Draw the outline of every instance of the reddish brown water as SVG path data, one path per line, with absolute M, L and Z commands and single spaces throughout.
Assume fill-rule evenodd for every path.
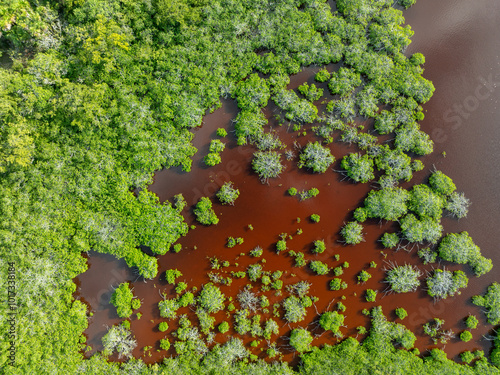
M 489 350 L 491 344 L 481 336 L 492 332 L 493 327 L 487 323 L 483 313 L 470 302 L 470 296 L 484 293 L 488 285 L 499 279 L 500 256 L 498 252 L 500 213 L 500 176 L 498 166 L 500 158 L 500 130 L 498 126 L 500 90 L 500 2 L 492 0 L 482 0 L 474 2 L 448 0 L 442 1 L 419 0 L 417 5 L 405 12 L 406 21 L 416 33 L 407 53 L 422 52 L 426 57 L 424 76 L 434 82 L 436 90 L 431 100 L 425 105 L 426 117 L 421 123 L 422 129 L 431 135 L 435 143 L 435 152 L 425 160 L 427 166 L 434 165 L 452 177 L 458 187 L 473 202 L 466 220 L 445 220 L 444 225 L 446 232 L 468 231 L 485 256 L 493 259 L 494 269 L 480 278 L 470 275 L 469 287 L 449 304 L 443 304 L 435 315 L 445 319 L 456 332 L 465 328 L 458 322 L 469 313 L 476 314 L 480 321 L 480 328 L 473 330 L 474 340 L 468 343 L 454 342 L 445 346 L 450 358 L 456 356 L 459 352 L 476 347 Z M 446 159 L 439 155 L 446 150 Z
M 181 192 L 191 207 L 202 196 L 210 196 L 221 222 L 216 226 L 205 227 L 196 223 L 190 210 L 183 212 L 188 224 L 197 224 L 197 228 L 180 241 L 184 249 L 178 254 L 168 254 L 159 258 L 160 278 L 166 269 L 178 267 L 189 287 L 199 287 L 208 281 L 206 275 L 210 268 L 207 257 L 215 256 L 232 264 L 227 270 L 244 270 L 257 259 L 239 255 L 259 245 L 264 248 L 264 270 L 287 270 L 282 279 L 286 285 L 307 279 L 312 285 L 310 294 L 319 297 L 316 307 L 321 312 L 343 295 L 347 297 L 343 302 L 347 307 L 345 335 L 356 335 L 355 326 L 367 324 L 367 319 L 360 313 L 362 309 L 381 304 L 389 318 L 394 318 L 392 311 L 397 307 L 404 307 L 410 315 L 402 322 L 419 336 L 416 345 L 422 351 L 432 346 L 428 338 L 420 335 L 422 324 L 435 316 L 446 320 L 445 328 L 459 332 L 466 327 L 461 320 L 470 313 L 478 315 L 482 326 L 473 331 L 474 339 L 467 344 L 454 339 L 445 347 L 450 357 L 456 357 L 462 350 L 488 349 L 490 344 L 481 337 L 491 331 L 479 309 L 470 303 L 470 296 L 483 292 L 498 276 L 496 269 L 481 278 L 474 278 L 467 267 L 447 265 L 450 269 L 465 269 L 470 277 L 469 287 L 460 296 L 435 303 L 422 291 L 400 295 L 378 295 L 376 303 L 365 303 L 364 291 L 368 288 L 384 291 L 384 260 L 418 264 L 422 270 L 432 268 L 422 266 L 415 253 L 386 251 L 386 259 L 377 242 L 382 232 L 392 229 L 390 224 L 367 223 L 366 228 L 366 243 L 352 247 L 339 244 L 338 232 L 344 221 L 351 220 L 351 210 L 360 205 L 370 186 L 342 181 L 342 176 L 332 170 L 318 176 L 296 168 L 296 161 L 285 162 L 287 168 L 282 177 L 263 186 L 249 168 L 254 148 L 237 146 L 231 132 L 227 139 L 227 148 L 222 154 L 223 164 L 210 168 L 204 167 L 202 157 L 207 154 L 209 140 L 216 138 L 215 131 L 220 126 L 232 131 L 231 121 L 238 111 L 234 101 L 224 101 L 221 109 L 205 117 L 204 126 L 195 131 L 194 145 L 200 150 L 194 158 L 192 173 L 182 173 L 177 168 L 158 172 L 150 189 L 164 201 Z M 426 117 L 422 125 L 436 143 L 435 153 L 423 159 L 427 169 L 415 175 L 413 182 L 417 183 L 425 179 L 433 164 L 453 178 L 459 188 L 473 201 L 468 218 L 459 221 L 443 218 L 445 232 L 468 231 L 487 257 L 493 258 L 496 267 L 500 265 L 495 246 L 500 240 L 496 226 L 500 221 L 499 205 L 496 193 L 500 188 L 500 176 L 495 162 L 499 156 L 500 132 L 495 128 L 500 88 L 486 86 L 478 88 L 491 72 L 498 82 L 499 25 L 496 19 L 500 5 L 492 0 L 482 0 L 473 4 L 448 0 L 437 2 L 421 0 L 404 14 L 415 33 L 407 53 L 421 52 L 426 56 L 425 77 L 433 81 L 437 89 L 430 102 L 425 105 Z M 89 303 L 94 315 L 86 332 L 93 349 L 90 354 L 101 348 L 99 342 L 107 326 L 119 322 L 113 307 L 106 303 L 114 286 L 125 280 L 134 280 L 122 263 L 101 255 L 89 257 L 90 269 L 79 277 L 80 285 L 79 294 Z M 147 362 L 159 362 L 166 352 L 157 352 L 158 341 L 166 335 L 158 331 L 157 326 L 161 320 L 157 306 L 160 290 L 170 298 L 175 296 L 172 287 L 157 278 L 147 282 L 134 282 L 134 293 L 143 300 L 141 319 L 132 318 L 132 329 L 139 344 L 133 355 L 143 356 L 142 346 L 154 346 L 150 356 L 144 357 Z M 288 248 L 306 252 L 306 259 L 318 259 L 333 267 L 347 260 L 351 264 L 342 277 L 350 285 L 346 291 L 330 292 L 326 286 L 333 276 L 315 276 L 309 269 L 292 267 L 293 259 L 286 254 L 277 255 L 273 248 L 281 233 L 290 233 L 294 238 L 288 241 Z M 232 180 L 241 193 L 234 207 L 220 205 L 214 195 L 223 182 Z M 285 194 L 290 185 L 300 189 L 319 188 L 319 196 L 303 202 Z M 278 127 L 270 119 L 270 127 L 277 129 L 283 141 L 289 145 L 296 141 L 303 145 L 309 140 L 316 140 L 312 134 L 302 137 Z M 373 260 L 380 266 L 369 271 L 373 277 L 364 285 L 355 284 L 356 275 Z M 295 88 L 305 81 L 312 82 L 312 75 L 319 69 L 312 66 L 293 78 L 289 88 Z M 333 168 L 340 169 L 339 161 L 343 155 L 357 149 L 335 142 L 330 147 L 337 160 Z M 291 328 L 311 324 L 317 316 L 314 308 L 309 308 L 306 320 L 298 324 L 281 327 L 280 335 L 288 335 Z M 249 280 L 235 280 L 231 286 L 222 286 L 223 293 L 234 297 Z M 324 239 L 327 245 L 326 253 L 316 256 L 310 252 L 311 243 L 317 239 Z M 244 244 L 230 249 L 225 247 L 227 236 L 244 237 Z M 317 345 L 336 342 L 330 335 L 324 334 L 313 342 Z M 283 296 L 277 297 L 267 291 L 271 304 L 280 301 L 288 294 L 284 291 Z M 307 219 L 314 212 L 321 216 L 320 223 L 312 223 Z M 222 313 L 215 315 L 218 323 L 229 319 Z M 171 333 L 178 325 L 172 322 L 166 336 L 172 339 Z M 455 116 L 460 105 L 464 108 L 460 122 Z M 284 347 L 285 360 L 293 361 L 292 354 Z M 198 321 L 188 308 L 178 313 L 190 313 L 193 324 Z M 246 345 L 253 341 L 247 334 L 244 338 Z M 219 333 L 215 340 L 223 342 L 224 336 Z M 337 252 L 340 256 L 339 263 L 332 258 Z M 266 114 L 272 114 L 276 108 L 269 107 Z M 299 227 L 304 231 L 301 235 L 294 235 Z M 253 352 L 259 354 L 264 342 Z M 273 316 L 262 313 L 263 320 Z M 286 341 L 282 339 L 277 342 L 284 346 Z M 447 151 L 446 159 L 441 155 L 442 151 Z

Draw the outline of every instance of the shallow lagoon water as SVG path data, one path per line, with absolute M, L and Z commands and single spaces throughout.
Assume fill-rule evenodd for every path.
M 470 296 L 484 292 L 491 282 L 498 280 L 500 260 L 497 249 L 500 238 L 497 228 L 500 221 L 500 174 L 496 163 L 500 158 L 500 131 L 498 127 L 500 80 L 499 3 L 492 0 L 481 0 L 476 2 L 419 0 L 417 4 L 403 14 L 415 33 L 406 54 L 421 52 L 426 58 L 424 77 L 433 81 L 436 90 L 431 100 L 424 105 L 426 117 L 420 124 L 435 142 L 435 152 L 422 160 L 427 168 L 415 175 L 412 183 L 423 182 L 434 167 L 448 174 L 472 202 L 468 217 L 459 221 L 443 218 L 445 233 L 467 230 L 487 258 L 492 258 L 495 266 L 491 272 L 479 278 L 474 277 L 467 266 L 444 264 L 449 270 L 463 269 L 470 278 L 469 286 L 461 295 L 436 303 L 422 290 L 402 295 L 383 295 L 384 261 L 418 264 L 422 270 L 432 270 L 431 266 L 422 266 L 414 249 L 411 253 L 386 251 L 386 259 L 377 240 L 384 231 L 391 230 L 391 223 L 368 222 L 365 226 L 366 242 L 353 247 L 340 245 L 338 232 L 343 223 L 351 219 L 351 211 L 361 203 L 370 187 L 365 184 L 353 184 L 332 170 L 320 176 L 296 168 L 296 162 L 286 162 L 287 169 L 280 178 L 264 186 L 250 170 L 250 161 L 254 148 L 237 146 L 231 132 L 227 139 L 227 148 L 222 154 L 223 164 L 210 168 L 204 167 L 202 160 L 218 126 L 232 131 L 232 121 L 238 110 L 233 100 L 225 100 L 221 109 L 205 117 L 203 127 L 195 130 L 194 146 L 200 151 L 195 155 L 191 174 L 175 169 L 158 172 L 151 188 L 164 202 L 182 191 L 190 207 L 202 196 L 211 196 L 220 222 L 215 228 L 196 224 L 190 210 L 183 212 L 188 223 L 198 227 L 181 240 L 183 251 L 159 257 L 160 278 L 168 268 L 179 268 L 190 288 L 208 282 L 206 275 L 210 270 L 208 256 L 216 256 L 233 264 L 227 270 L 243 270 L 258 259 L 238 255 L 260 244 L 264 249 L 264 270 L 288 270 L 282 278 L 286 285 L 307 279 L 312 285 L 310 294 L 320 298 L 316 305 L 319 312 L 331 308 L 345 294 L 347 328 L 340 330 L 346 335 L 356 336 L 355 327 L 369 323 L 360 310 L 381 304 L 390 320 L 396 307 L 404 307 L 410 315 L 402 322 L 418 336 L 416 346 L 422 351 L 433 346 L 429 338 L 422 336 L 422 324 L 435 316 L 446 320 L 445 327 L 458 333 L 466 327 L 461 320 L 470 313 L 478 316 L 481 326 L 473 331 L 474 339 L 468 343 L 453 339 L 446 346 L 447 353 L 454 358 L 464 350 L 489 349 L 490 343 L 481 337 L 492 330 L 478 307 L 471 304 Z M 141 320 L 132 319 L 132 330 L 139 342 L 133 356 L 140 357 L 144 346 L 154 346 L 150 356 L 143 359 L 149 363 L 161 360 L 165 352 L 157 352 L 159 340 L 165 336 L 155 328 L 161 320 L 158 310 L 159 291 L 164 291 L 171 299 L 174 295 L 173 288 L 157 278 L 146 282 L 139 280 L 119 261 L 107 256 L 91 254 L 89 271 L 79 276 L 79 294 L 95 313 L 86 332 L 93 349 L 88 356 L 101 348 L 100 339 L 108 326 L 120 322 L 113 307 L 105 302 L 114 287 L 125 280 L 133 282 L 134 293 L 143 300 Z M 316 276 L 307 268 L 295 268 L 291 256 L 275 254 L 274 246 L 281 233 L 290 233 L 294 238 L 287 242 L 290 249 L 304 251 L 308 260 L 319 259 L 333 268 L 346 260 L 351 265 L 341 277 L 350 285 L 346 291 L 328 291 L 328 282 L 334 276 Z M 241 193 L 234 207 L 220 205 L 214 196 L 220 184 L 232 180 Z M 316 136 L 300 137 L 275 123 L 272 117 L 269 126 L 277 130 L 285 143 L 291 145 L 296 141 L 303 145 Z M 285 194 L 290 185 L 300 189 L 319 188 L 319 196 L 303 202 Z M 289 326 L 280 321 L 280 335 L 289 335 L 291 328 L 309 325 L 312 330 L 317 313 L 310 307 L 305 321 Z M 373 277 L 365 285 L 356 285 L 355 276 L 373 260 L 378 264 L 377 270 L 369 270 Z M 295 88 L 305 81 L 312 82 L 312 76 L 320 67 L 310 67 L 292 78 L 289 88 Z M 335 141 L 329 146 L 337 160 L 333 168 L 340 169 L 339 161 L 343 155 L 357 150 Z M 221 287 L 226 295 L 236 295 L 249 280 L 235 280 L 230 287 Z M 317 256 L 309 251 L 315 239 L 324 239 L 328 250 Z M 225 245 L 228 236 L 244 237 L 245 243 L 229 250 Z M 379 290 L 376 303 L 364 302 L 364 291 L 369 288 Z M 316 345 L 337 342 L 331 335 L 324 334 L 312 343 Z M 284 338 L 280 340 L 286 360 L 294 361 Z M 321 216 L 320 223 L 311 223 L 308 218 L 313 212 Z M 288 293 L 275 297 L 267 291 L 271 304 L 283 299 Z M 188 308 L 178 312 L 191 314 L 193 323 L 198 320 Z M 222 313 L 218 313 L 217 323 L 229 319 Z M 271 118 L 276 108 L 270 106 L 266 110 Z M 224 341 L 225 336 L 219 333 L 215 341 Z M 333 259 L 333 254 L 340 254 L 340 262 Z M 167 336 L 176 328 L 172 323 Z M 300 235 L 294 235 L 299 228 L 304 232 Z M 245 344 L 253 340 L 247 335 Z M 264 341 L 254 353 L 266 345 Z

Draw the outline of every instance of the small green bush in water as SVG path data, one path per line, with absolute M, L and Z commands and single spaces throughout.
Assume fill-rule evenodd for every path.
M 353 221 L 347 223 L 341 230 L 340 234 L 341 234 L 343 238 L 345 243 L 348 244 L 354 245 L 364 241 L 364 237 L 362 232 L 363 226 L 357 222 Z
M 297 352 L 301 353 L 306 352 L 312 350 L 311 345 L 313 338 L 310 332 L 303 328 L 299 328 L 293 330 L 290 337 L 290 344 Z
M 196 205 L 195 210 L 194 208 L 194 213 L 197 219 L 201 224 L 206 225 L 216 224 L 220 221 L 212 208 L 212 203 L 208 197 L 202 197 Z
M 394 266 L 387 270 L 387 276 L 385 280 L 390 286 L 391 290 L 397 293 L 404 293 L 411 292 L 416 290 L 420 284 L 419 278 L 422 274 L 419 269 L 408 264 L 401 266 Z
M 133 297 L 133 295 L 128 283 L 125 282 L 120 284 L 118 288 L 115 289 L 113 293 L 110 301 L 117 309 L 117 313 L 119 317 L 124 318 L 129 317 L 132 313 L 132 309 L 131 305 Z
M 239 191 L 239 190 L 233 187 L 233 184 L 230 180 L 229 182 L 225 182 L 217 193 L 216 195 L 219 200 L 222 204 L 227 204 L 234 205 L 234 203 L 238 197 L 240 192 Z
M 324 147 L 317 141 L 314 143 L 309 142 L 306 146 L 302 151 L 299 158 L 300 160 L 298 164 L 299 168 L 305 167 L 314 171 L 312 172 L 324 173 L 328 168 L 335 160 L 335 157 L 331 153 L 329 149 Z

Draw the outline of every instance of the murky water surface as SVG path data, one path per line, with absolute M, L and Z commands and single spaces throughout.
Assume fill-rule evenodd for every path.
M 196 223 L 190 209 L 183 212 L 187 222 L 198 226 L 180 241 L 184 249 L 178 254 L 170 253 L 159 258 L 160 278 L 146 282 L 138 281 L 123 262 L 100 254 L 89 256 L 89 270 L 78 278 L 78 296 L 87 301 L 94 313 L 86 333 L 93 348 L 87 355 L 101 349 L 100 341 L 107 327 L 120 321 L 109 301 L 113 288 L 123 281 L 133 281 L 134 291 L 143 301 L 140 319 L 132 317 L 132 329 L 140 345 L 134 352 L 135 357 L 144 356 L 143 346 L 154 346 L 144 358 L 149 363 L 161 360 L 166 352 L 160 351 L 158 341 L 166 335 L 158 331 L 160 291 L 172 299 L 175 295 L 173 288 L 160 279 L 166 269 L 176 268 L 182 271 L 184 281 L 191 287 L 199 287 L 209 281 L 206 275 L 211 270 L 208 258 L 214 256 L 232 264 L 218 273 L 245 270 L 248 265 L 264 259 L 263 268 L 268 271 L 283 270 L 284 285 L 306 280 L 312 283 L 310 295 L 319 297 L 316 307 L 319 312 L 334 308 L 334 303 L 341 301 L 347 306 L 344 334 L 355 336 L 357 325 L 366 325 L 368 321 L 361 313 L 362 309 L 381 304 L 390 319 L 394 318 L 393 309 L 403 306 L 410 315 L 402 322 L 418 336 L 417 347 L 422 351 L 432 347 L 432 342 L 422 334 L 422 324 L 434 317 L 446 319 L 445 327 L 458 333 L 466 328 L 463 319 L 470 313 L 478 315 L 480 327 L 473 331 L 474 339 L 466 344 L 455 338 L 445 347 L 450 357 L 456 358 L 462 350 L 489 349 L 491 344 L 481 337 L 492 330 L 479 309 L 469 301 L 472 295 L 484 292 L 489 284 L 499 279 L 500 256 L 497 250 L 500 234 L 497 228 L 500 221 L 500 174 L 497 163 L 500 158 L 500 130 L 498 126 L 500 89 L 500 21 L 500 2 L 493 0 L 481 0 L 473 2 L 449 0 L 421 0 L 404 14 L 415 33 L 407 54 L 422 52 L 426 58 L 424 77 L 433 81 L 436 88 L 433 98 L 425 105 L 426 117 L 421 123 L 422 128 L 431 135 L 435 143 L 435 153 L 422 159 L 427 169 L 416 174 L 412 182 L 424 182 L 431 169 L 437 168 L 449 175 L 472 202 L 468 218 L 459 221 L 443 218 L 445 233 L 467 230 L 486 256 L 492 258 L 495 268 L 482 278 L 475 278 L 467 267 L 444 264 L 449 270 L 463 269 L 470 278 L 469 287 L 459 296 L 436 303 L 421 289 L 416 293 L 384 295 L 384 269 L 387 261 L 417 264 L 424 272 L 432 270 L 432 266 L 423 266 L 414 252 L 384 252 L 377 241 L 383 232 L 394 230 L 391 223 L 366 222 L 366 242 L 353 247 L 340 245 L 338 232 L 344 222 L 352 219 L 351 211 L 361 203 L 371 187 L 365 184 L 353 184 L 332 170 L 320 175 L 297 169 L 295 160 L 285 162 L 286 172 L 280 177 L 263 186 L 251 169 L 250 162 L 254 148 L 236 146 L 232 123 L 238 111 L 235 101 L 225 100 L 221 109 L 205 117 L 203 128 L 195 130 L 194 146 L 199 150 L 194 159 L 192 173 L 184 173 L 176 168 L 158 172 L 150 189 L 163 201 L 172 199 L 175 194 L 182 193 L 191 207 L 203 196 L 210 196 L 221 222 L 216 226 L 205 227 Z M 308 267 L 296 268 L 291 256 L 275 254 L 275 244 L 282 232 L 294 236 L 287 243 L 290 249 L 304 252 L 307 260 L 321 260 L 333 268 L 346 260 L 351 265 L 341 277 L 350 285 L 347 290 L 335 292 L 328 290 L 328 283 L 334 276 L 315 276 Z M 204 167 L 203 158 L 208 152 L 208 145 L 218 127 L 225 127 L 229 133 L 222 164 L 210 168 Z M 276 131 L 291 150 L 295 142 L 301 145 L 317 138 L 309 131 L 306 137 L 278 125 L 272 116 L 278 111 L 272 105 L 265 109 L 270 118 L 269 128 Z M 232 181 L 241 192 L 235 206 L 222 206 L 213 195 L 225 181 Z M 321 192 L 317 197 L 301 202 L 285 193 L 291 185 L 300 190 L 315 187 Z M 288 326 L 281 321 L 280 336 L 287 336 L 292 328 L 309 325 L 312 330 L 318 315 L 312 306 L 304 322 Z M 337 160 L 333 168 L 339 170 L 341 156 L 357 150 L 335 141 L 329 147 Z M 289 88 L 294 88 L 306 81 L 313 82 L 312 76 L 320 67 L 310 67 L 292 78 Z M 246 278 L 221 287 L 226 296 L 234 296 L 249 282 Z M 320 255 L 311 254 L 312 241 L 325 239 L 327 251 Z M 373 277 L 364 285 L 356 284 L 356 275 L 363 269 L 369 270 Z M 272 304 L 281 301 L 287 294 L 285 290 L 280 297 L 266 291 L 271 303 L 270 313 L 262 315 L 262 320 L 272 317 Z M 228 236 L 244 237 L 244 243 L 231 249 L 224 247 Z M 364 291 L 369 288 L 379 290 L 376 303 L 365 302 Z M 265 249 L 262 258 L 251 258 L 246 254 L 258 244 Z M 315 345 L 337 342 L 331 335 L 324 334 L 313 341 Z M 284 360 L 295 362 L 283 339 L 277 339 L 283 347 Z M 321 216 L 320 223 L 313 223 L 308 219 L 313 212 Z M 178 311 L 190 315 L 194 324 L 197 317 L 187 308 Z M 218 323 L 229 318 L 222 312 L 215 315 Z M 168 338 L 177 327 L 174 322 L 166 333 Z M 378 264 L 378 269 L 367 269 L 371 260 Z M 226 337 L 218 332 L 215 340 L 222 343 Z M 254 354 L 267 347 L 264 340 Z M 253 339 L 248 335 L 244 339 L 248 345 Z M 340 254 L 340 262 L 333 259 L 334 254 Z M 252 289 L 259 291 L 260 283 Z M 304 233 L 296 235 L 298 228 Z

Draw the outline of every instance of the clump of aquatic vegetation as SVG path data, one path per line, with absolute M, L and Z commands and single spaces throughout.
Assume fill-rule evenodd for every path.
M 218 139 L 215 139 L 211 141 L 209 148 L 209 153 L 204 157 L 204 161 L 207 166 L 213 166 L 219 164 L 222 160 L 221 155 L 220 155 L 225 148 L 225 143 L 224 143 Z
M 423 274 L 417 267 L 407 264 L 400 266 L 396 264 L 390 264 L 386 270 L 387 275 L 385 281 L 385 282 L 389 284 L 389 291 L 397 293 L 404 293 L 416 291 L 420 284 L 419 277 Z
M 298 196 L 302 202 L 303 201 L 312 198 L 316 197 L 319 193 L 319 189 L 315 188 L 310 188 L 312 189 L 298 191 L 295 187 L 290 187 L 287 191 L 290 196 Z
M 497 325 L 500 321 L 500 284 L 494 281 L 488 288 L 484 296 L 477 295 L 472 298 L 472 302 L 476 305 L 482 307 L 487 310 L 485 312 L 489 323 L 493 325 Z
M 215 212 L 212 207 L 212 203 L 208 197 L 202 197 L 195 207 L 193 211 L 197 219 L 201 224 L 207 225 L 218 224 L 219 220 Z
M 183 247 L 177 241 L 189 231 L 182 213 L 187 204 L 181 195 L 163 203 L 148 187 L 156 170 L 177 167 L 188 173 L 192 167 L 194 129 L 202 125 L 204 115 L 222 106 L 221 98 L 234 98 L 239 109 L 230 131 L 239 146 L 248 145 L 254 154 L 250 166 L 262 183 L 272 183 L 288 168 L 302 168 L 313 173 L 334 174 L 334 137 L 354 150 L 340 160 L 341 173 L 355 183 L 375 185 L 341 230 L 341 241 L 354 246 L 364 241 L 363 222 L 394 221 L 398 229 L 381 240 L 385 248 L 416 247 L 425 263 L 443 260 L 470 266 L 479 277 L 493 268 L 467 232 L 443 234 L 442 211 L 458 219 L 466 217 L 470 202 L 441 171 L 433 171 L 428 182 L 406 190 L 399 186 L 424 168 L 419 157 L 433 152 L 433 142 L 418 124 L 435 87 L 421 76 L 425 59 L 421 54 L 403 55 L 413 33 L 397 7 L 410 7 L 415 0 L 383 1 L 337 1 L 335 14 L 325 1 L 269 2 L 169 1 L 138 2 L 97 0 L 93 1 L 44 2 L 43 6 L 24 1 L 2 5 L 1 39 L 12 66 L 1 69 L 0 162 L 4 242 L 0 254 L 6 268 L 15 267 L 17 322 L 23 322 L 16 348 L 15 371 L 4 356 L 0 365 L 5 372 L 33 373 L 42 367 L 46 373 L 154 373 L 294 373 L 285 363 L 259 361 L 256 352 L 275 358 L 287 349 L 301 353 L 300 373 L 376 373 L 381 366 L 399 372 L 496 372 L 483 355 L 463 354 L 464 361 L 476 360 L 472 367 L 460 367 L 435 348 L 424 360 L 411 351 L 416 337 L 403 325 L 387 321 L 380 307 L 367 311 L 373 324 L 362 343 L 349 337 L 335 346 L 313 347 L 316 334 L 307 324 L 319 314 L 318 326 L 340 338 L 348 302 L 336 301 L 336 311 L 319 312 L 308 282 L 287 283 L 283 270 L 267 269 L 260 249 L 245 249 L 242 237 L 228 237 L 228 247 L 239 244 L 260 262 L 234 269 L 210 256 L 211 281 L 194 287 L 181 279 L 183 270 L 169 269 L 160 278 L 163 285 L 157 307 L 161 321 L 154 323 L 165 336 L 154 345 L 166 354 L 162 363 L 147 367 L 141 359 L 130 359 L 137 344 L 129 319 L 107 328 L 101 353 L 82 361 L 82 352 L 89 348 L 83 335 L 91 313 L 85 304 L 73 296 L 77 286 L 72 280 L 88 268 L 82 254 L 92 250 L 121 258 L 145 281 L 158 277 L 158 258 Z M 349 286 L 340 277 L 346 267 L 331 265 L 323 242 L 314 243 L 313 254 L 290 250 L 292 239 L 284 236 L 276 244 L 276 252 L 292 255 L 296 265 L 319 275 L 335 274 L 328 284 L 332 294 Z M 437 299 L 452 296 L 468 283 L 463 273 L 437 269 L 425 279 L 429 294 Z M 284 124 L 304 135 L 310 128 L 320 140 L 297 142 L 296 152 L 285 147 L 263 112 L 271 100 Z M 120 317 L 128 319 L 142 304 L 127 282 L 118 286 L 110 299 Z M 225 129 L 219 128 L 209 145 L 203 161 L 209 168 L 220 164 L 232 141 Z M 404 266 L 388 271 L 388 282 L 394 291 L 407 292 L 415 289 L 418 270 Z M 189 206 L 198 223 L 209 226 L 220 222 L 209 195 Z M 483 296 L 474 296 L 473 303 L 484 308 L 490 323 L 498 324 L 498 288 L 495 282 Z M 317 67 L 314 84 L 304 83 L 297 90 L 287 89 L 291 76 L 306 66 Z M 240 192 L 227 181 L 215 195 L 222 204 L 234 205 Z M 451 336 L 436 318 L 423 328 L 435 341 L 444 342 Z M 288 324 L 304 324 L 290 328 L 289 349 L 276 345 L 282 318 Z M 234 277 L 249 283 L 234 299 L 225 292 Z M 227 334 L 231 330 L 254 339 L 249 347 L 238 337 L 225 337 L 225 343 L 216 343 L 215 337 Z M 289 189 L 288 193 L 304 200 L 318 196 L 318 188 L 300 191 Z M 314 103 L 325 98 L 326 89 L 333 97 L 322 112 Z M 499 345 L 496 337 L 490 362 L 499 365 Z M 365 129 L 356 119 L 372 117 L 373 129 Z M 360 284 L 369 281 L 371 274 L 363 269 L 356 277 Z M 114 353 L 129 360 L 119 364 L 106 361 Z M 365 299 L 376 301 L 376 290 L 367 288 Z M 379 144 L 377 134 L 392 136 L 390 143 Z M 459 337 L 468 342 L 471 334 L 467 329 Z M 0 328 L 5 335 L 9 328 L 5 320 Z M 334 72 L 330 67 L 338 62 L 343 66 Z
M 127 318 L 132 315 L 133 309 L 139 308 L 141 304 L 139 300 L 134 298 L 132 291 L 130 288 L 129 283 L 121 283 L 114 291 L 111 298 L 110 303 L 116 307 L 118 316 L 122 318 Z
M 227 204 L 234 205 L 234 204 L 240 193 L 238 189 L 234 188 L 233 184 L 230 180 L 229 182 L 225 182 L 217 193 L 217 197 L 222 204 Z

